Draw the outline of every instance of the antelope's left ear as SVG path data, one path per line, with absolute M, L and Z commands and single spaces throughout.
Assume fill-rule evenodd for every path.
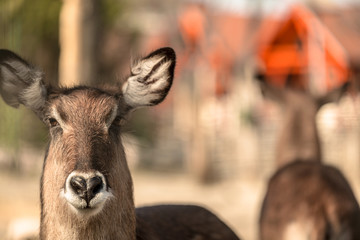
M 325 95 L 318 98 L 317 100 L 318 108 L 328 103 L 333 102 L 338 103 L 343 95 L 347 92 L 350 86 L 350 82 L 346 82 L 344 83 L 336 88 L 335 88 L 329 92 Z
M 167 95 L 169 91 L 173 81 L 176 58 L 175 51 L 171 48 L 162 48 L 153 52 L 144 58 L 137 61 L 131 68 L 131 75 L 127 80 L 122 87 L 123 96 L 128 108 L 133 109 L 144 106 L 152 106 L 162 102 Z

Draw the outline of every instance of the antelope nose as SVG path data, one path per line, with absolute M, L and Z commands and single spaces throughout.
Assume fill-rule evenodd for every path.
M 103 182 L 101 177 L 97 176 L 89 179 L 88 184 L 88 193 L 89 201 L 98 193 L 102 190 L 103 186 Z
M 87 186 L 86 181 L 83 177 L 79 176 L 73 176 L 70 181 L 70 185 L 75 194 L 82 198 L 86 197 Z
M 102 178 L 98 176 L 92 177 L 88 179 L 83 178 L 85 177 L 79 176 L 73 176 L 70 180 L 70 186 L 75 194 L 86 201 L 87 205 L 96 195 L 98 193 L 102 190 L 103 186 L 104 186 Z

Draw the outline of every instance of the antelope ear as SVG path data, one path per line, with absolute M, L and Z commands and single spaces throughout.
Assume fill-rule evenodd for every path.
M 324 96 L 318 98 L 317 100 L 318 108 L 319 108 L 324 105 L 331 102 L 335 102 L 336 103 L 340 101 L 341 97 L 345 94 L 349 87 L 350 83 L 348 81 L 340 86 L 336 88 L 335 88 L 329 92 Z
M 124 84 L 122 88 L 124 99 L 129 109 L 133 109 L 138 107 L 155 105 L 163 101 L 168 93 L 173 81 L 176 56 L 174 50 L 171 48 L 162 48 L 153 52 L 144 58 L 137 61 L 131 68 L 131 75 Z
M 31 109 L 37 114 L 41 111 L 45 104 L 47 91 L 42 79 L 43 77 L 43 73 L 32 66 L 16 54 L 8 50 L 4 50 L 0 49 L 0 94 L 5 102 L 9 105 L 16 108 L 21 104 L 22 104 Z

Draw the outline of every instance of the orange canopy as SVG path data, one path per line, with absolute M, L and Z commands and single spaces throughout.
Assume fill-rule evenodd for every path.
M 268 24 L 266 19 L 263 29 L 260 33 L 259 44 L 257 55 L 262 68 L 260 71 L 264 74 L 267 80 L 276 85 L 281 86 L 290 85 L 306 89 L 316 87 L 315 91 L 325 92 L 341 85 L 348 80 L 348 70 L 347 57 L 342 46 L 321 22 L 309 10 L 302 6 L 294 6 L 286 18 L 275 22 L 270 19 Z M 272 27 L 269 27 L 269 23 L 272 23 Z

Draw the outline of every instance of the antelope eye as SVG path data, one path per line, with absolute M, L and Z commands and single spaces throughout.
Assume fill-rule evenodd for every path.
M 55 127 L 59 125 L 58 121 L 54 118 L 49 118 L 48 120 L 50 127 Z

